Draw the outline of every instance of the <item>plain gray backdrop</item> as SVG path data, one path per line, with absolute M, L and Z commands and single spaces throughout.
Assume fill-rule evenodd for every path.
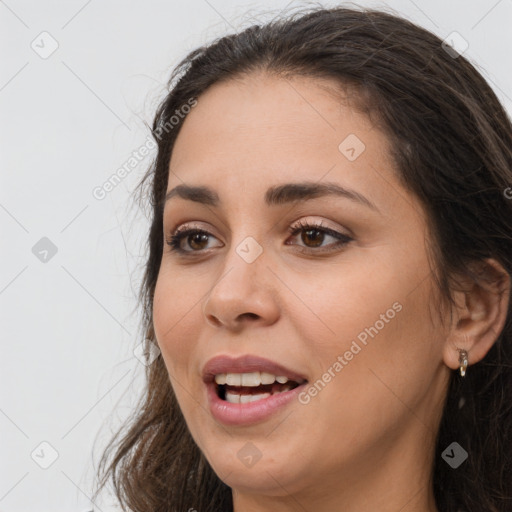
M 130 194 L 148 167 L 154 152 L 133 166 L 132 153 L 145 143 L 156 105 L 163 95 L 170 71 L 190 50 L 216 37 L 307 4 L 288 0 L 258 2 L 225 0 L 155 1 L 74 0 L 67 2 L 0 0 L 1 63 L 0 78 L 1 179 L 0 198 L 1 247 L 0 302 L 2 337 L 0 365 L 0 512 L 85 512 L 94 508 L 90 499 L 94 463 L 113 430 L 127 417 L 142 388 L 143 364 L 138 360 L 136 347 L 142 342 L 136 295 L 143 267 L 147 220 L 143 211 L 131 203 Z M 510 56 L 512 45 L 512 0 L 417 0 L 359 1 L 358 5 L 391 9 L 445 38 L 456 32 L 469 45 L 463 54 L 479 67 L 510 113 L 512 109 L 512 71 Z M 123 164 L 130 172 L 112 191 L 97 191 Z M 95 510 L 115 510 L 106 496 L 94 506 Z M 344 2 L 317 2 L 328 7 Z

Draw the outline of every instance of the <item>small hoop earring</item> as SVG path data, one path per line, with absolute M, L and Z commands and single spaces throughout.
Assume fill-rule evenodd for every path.
M 463 377 L 466 375 L 466 371 L 468 364 L 468 354 L 466 350 L 464 349 L 458 349 L 459 351 L 459 363 L 460 367 L 459 369 L 461 377 Z

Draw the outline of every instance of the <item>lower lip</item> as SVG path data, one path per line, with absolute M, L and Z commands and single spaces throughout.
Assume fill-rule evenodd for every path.
M 278 393 L 257 401 L 243 404 L 234 404 L 221 399 L 217 394 L 215 383 L 210 383 L 206 385 L 210 412 L 214 418 L 225 425 L 238 426 L 253 424 L 257 422 L 266 420 L 273 414 L 283 408 L 297 397 L 307 384 L 307 382 L 291 390 Z

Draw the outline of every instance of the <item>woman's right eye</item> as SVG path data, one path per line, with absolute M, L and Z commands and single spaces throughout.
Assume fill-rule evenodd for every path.
M 179 229 L 172 234 L 166 239 L 166 243 L 171 247 L 171 251 L 175 251 L 181 254 L 199 252 L 205 249 L 204 244 L 208 242 L 208 238 L 213 236 L 212 234 L 205 230 L 197 228 L 186 228 L 182 229 Z M 183 249 L 182 244 L 183 239 L 193 248 L 190 250 Z

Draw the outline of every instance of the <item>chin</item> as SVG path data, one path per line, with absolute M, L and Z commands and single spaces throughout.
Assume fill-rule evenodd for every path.
M 262 495 L 277 497 L 286 496 L 290 494 L 290 490 L 293 485 L 292 480 L 294 480 L 292 476 L 289 472 L 289 468 L 269 469 L 258 465 L 254 467 L 242 469 L 236 466 L 231 468 L 231 473 L 223 464 L 221 475 L 227 475 L 223 480 L 217 471 L 215 472 L 223 482 L 234 490 L 242 493 Z
M 226 449 L 220 449 L 218 443 L 214 449 L 208 451 L 208 460 L 215 473 L 225 484 L 239 492 L 261 494 L 271 496 L 287 496 L 301 478 L 297 466 L 291 469 L 289 461 L 298 459 L 291 454 L 277 453 L 271 446 L 263 447 L 260 451 L 252 441 L 238 441 L 232 443 L 233 447 Z M 262 442 L 256 442 L 261 448 Z

